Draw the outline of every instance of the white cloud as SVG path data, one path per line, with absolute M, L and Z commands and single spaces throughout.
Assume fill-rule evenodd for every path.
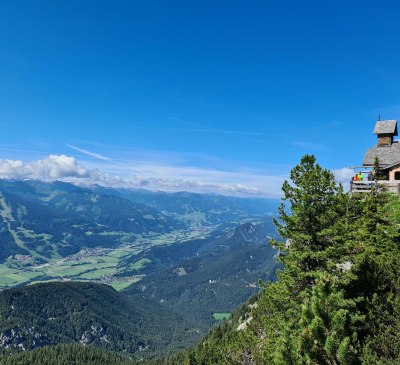
M 64 155 L 50 155 L 43 159 L 26 163 L 19 160 L 0 160 L 0 177 L 5 178 L 26 178 L 46 180 L 51 180 L 60 179 L 68 177 L 80 178 L 89 177 L 89 171 L 82 166 L 78 164 L 75 158 Z
M 157 178 L 152 177 L 148 178 L 142 178 L 135 176 L 129 182 L 129 187 L 142 188 L 152 190 L 159 190 L 171 192 L 184 191 L 188 191 L 200 193 L 215 193 L 224 195 L 241 196 L 266 197 L 273 197 L 274 195 L 257 188 L 246 186 L 242 184 L 222 184 L 220 185 L 185 179 Z
M 192 167 L 184 167 L 153 165 L 143 165 L 130 169 L 130 175 L 122 177 L 115 174 L 109 174 L 96 169 L 89 169 L 78 163 L 74 157 L 63 155 L 50 155 L 43 159 L 30 162 L 25 162 L 18 160 L 0 160 L 0 178 L 33 179 L 48 181 L 60 180 L 82 185 L 98 184 L 104 186 L 118 188 L 142 188 L 150 190 L 158 190 L 171 192 L 182 191 L 188 191 L 202 193 L 216 193 L 225 195 L 263 197 L 278 197 L 277 189 L 281 187 L 282 177 L 264 176 L 249 173 L 245 174 L 203 169 Z M 270 181 L 271 193 L 257 187 L 258 185 L 267 186 L 266 181 Z M 122 167 L 120 172 L 126 172 L 126 167 Z M 236 183 L 240 181 L 245 183 Z
M 348 184 L 353 176 L 354 176 L 355 172 L 354 170 L 348 167 L 343 167 L 345 168 L 331 170 L 338 182 L 344 184 Z

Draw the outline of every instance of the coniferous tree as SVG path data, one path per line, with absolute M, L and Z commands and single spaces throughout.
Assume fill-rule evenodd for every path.
M 283 253 L 282 260 L 285 267 L 285 275 L 296 281 L 295 291 L 302 291 L 309 285 L 313 284 L 320 272 L 332 268 L 331 262 L 342 255 L 346 239 L 345 234 L 346 200 L 348 199 L 340 185 L 338 186 L 332 173 L 318 165 L 314 156 L 306 155 L 301 159 L 300 164 L 293 168 L 290 175 L 291 182 L 285 181 L 283 185 L 284 200 L 289 202 L 289 208 L 282 204 L 279 209 L 280 220 L 275 221 L 281 238 L 288 239 L 285 244 L 278 245 Z
M 306 299 L 302 307 L 302 314 L 300 322 L 301 331 L 299 345 L 299 349 L 302 356 L 307 364 L 332 365 L 330 364 L 351 365 L 360 364 L 359 356 L 360 354 L 360 345 L 358 339 L 357 331 L 360 323 L 366 318 L 357 312 L 357 300 L 351 299 L 347 299 L 339 278 L 325 273 L 320 276 L 313 288 L 310 297 Z
M 299 324 L 301 317 L 301 305 L 307 299 L 316 280 L 325 272 L 337 273 L 338 269 L 337 265 L 343 262 L 351 250 L 351 246 L 348 242 L 348 222 L 347 218 L 348 198 L 340 185 L 338 186 L 332 173 L 322 168 L 317 164 L 314 156 L 305 155 L 301 160 L 299 165 L 293 168 L 290 175 L 292 181 L 283 183 L 284 200 L 289 203 L 289 207 L 282 205 L 279 210 L 280 216 L 276 223 L 281 237 L 287 240 L 283 243 L 271 242 L 280 248 L 282 254 L 280 258 L 284 265 L 284 270 L 279 273 L 277 282 L 267 284 L 259 302 L 259 307 L 254 312 L 258 324 L 252 326 L 256 338 L 262 338 L 255 347 L 262 349 L 259 361 L 276 364 L 301 364 L 297 338 L 301 332 Z

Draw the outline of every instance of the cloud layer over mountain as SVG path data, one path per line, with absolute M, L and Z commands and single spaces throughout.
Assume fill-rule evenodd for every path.
M 52 154 L 42 159 L 29 162 L 5 159 L 0 160 L 0 178 L 27 179 L 35 179 L 47 181 L 59 180 L 74 183 L 80 185 L 88 185 L 97 184 L 103 186 L 118 188 L 141 188 L 151 190 L 159 190 L 168 192 L 185 191 L 204 193 L 215 193 L 225 195 L 252 197 L 279 197 L 281 184 L 287 176 L 270 176 L 252 171 L 223 171 L 188 167 L 170 166 L 158 164 L 143 164 L 116 166 L 114 170 L 105 173 L 96 166 L 88 169 L 71 156 Z M 337 180 L 345 185 L 355 172 L 349 168 L 332 170 Z
M 133 176 L 129 178 L 124 178 L 114 175 L 107 174 L 95 169 L 88 169 L 77 162 L 74 157 L 63 155 L 50 155 L 45 158 L 40 160 L 29 162 L 25 162 L 18 160 L 10 160 L 6 159 L 0 160 L 0 178 L 31 179 L 35 179 L 47 181 L 61 180 L 84 185 L 98 184 L 104 186 L 119 188 L 142 188 L 152 190 L 159 190 L 171 192 L 180 191 L 189 191 L 203 193 L 217 193 L 227 195 L 263 197 L 269 197 L 273 195 L 259 189 L 246 186 L 242 184 L 218 184 L 206 183 L 199 181 L 195 181 L 188 179 Z

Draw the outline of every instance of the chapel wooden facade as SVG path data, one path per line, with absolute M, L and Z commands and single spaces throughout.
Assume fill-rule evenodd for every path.
M 374 130 L 374 134 L 377 135 L 377 144 L 366 151 L 363 161 L 363 168 L 372 169 L 377 161 L 379 165 L 379 177 L 373 181 L 368 181 L 362 182 L 365 184 L 383 186 L 386 190 L 400 195 L 400 143 L 393 137 L 398 136 L 397 121 L 395 120 L 385 120 L 383 121 L 377 121 Z M 361 183 L 357 184 L 352 183 L 352 188 L 355 187 L 362 185 Z

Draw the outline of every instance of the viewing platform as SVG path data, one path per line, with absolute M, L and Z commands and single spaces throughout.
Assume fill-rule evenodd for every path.
M 350 191 L 354 193 L 366 193 L 371 192 L 373 188 L 380 190 L 380 189 L 386 191 L 400 195 L 400 181 L 379 180 L 377 181 L 350 181 Z
M 400 141 L 393 139 L 398 135 L 397 120 L 378 120 L 375 125 L 374 132 L 377 137 L 377 144 L 366 151 L 363 161 L 362 166 L 353 167 L 354 171 L 359 171 L 353 178 L 350 184 L 350 191 L 353 192 L 365 193 L 370 192 L 374 187 L 378 190 L 383 190 L 400 195 Z
M 364 193 L 371 192 L 373 188 L 377 186 L 377 183 L 374 181 L 351 181 L 350 184 L 350 191 L 353 192 L 362 192 Z

